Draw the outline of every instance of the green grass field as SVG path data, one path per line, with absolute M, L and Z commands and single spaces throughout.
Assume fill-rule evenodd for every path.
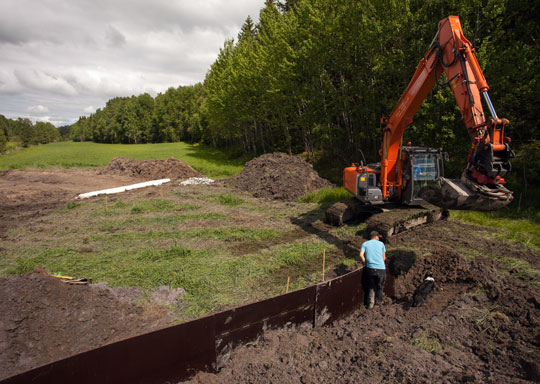
M 504 209 L 499 211 L 491 212 L 457 211 L 452 211 L 450 218 L 487 227 L 494 237 L 505 240 L 508 239 L 519 242 L 531 248 L 540 249 L 540 212 L 530 209 L 519 212 L 515 209 Z
M 60 142 L 36 146 L 11 152 L 0 156 L 0 169 L 48 168 L 53 167 L 69 168 L 74 167 L 99 167 L 107 165 L 114 158 L 120 156 L 134 158 L 139 160 L 156 159 L 164 159 L 172 157 L 185 162 L 206 176 L 211 177 L 230 177 L 241 171 L 244 161 L 240 159 L 231 159 L 222 151 L 202 146 L 184 143 L 136 144 L 127 145 L 119 144 L 100 144 L 88 142 Z
M 146 290 L 155 289 L 162 285 L 185 288 L 186 292 L 181 320 L 191 319 L 222 308 L 277 295 L 284 292 L 287 277 L 291 277 L 290 290 L 302 288 L 320 280 L 323 250 L 326 249 L 326 266 L 328 271 L 343 261 L 343 254 L 333 245 L 302 230 L 290 221 L 290 216 L 317 209 L 315 204 L 262 201 L 240 192 L 221 185 L 180 187 L 168 185 L 159 191 L 140 192 L 84 201 L 68 202 L 65 207 L 47 215 L 40 222 L 10 230 L 0 252 L 0 276 L 31 272 L 36 265 L 44 265 L 50 273 L 90 278 L 95 282 L 106 281 L 113 286 L 139 286 Z

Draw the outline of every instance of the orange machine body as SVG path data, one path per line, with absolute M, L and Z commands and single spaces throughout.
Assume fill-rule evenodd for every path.
M 483 175 L 471 165 L 475 150 L 479 143 L 489 143 L 494 153 L 498 151 L 509 151 L 508 143 L 510 139 L 505 139 L 504 129 L 509 120 L 496 118 L 486 119 L 482 105 L 481 95 L 489 89 L 474 53 L 471 43 L 464 36 L 458 16 L 449 16 L 439 22 L 439 31 L 433 42 L 424 56 L 420 61 L 413 77 L 390 115 L 381 119 L 381 127 L 383 131 L 383 140 L 380 152 L 381 157 L 380 170 L 380 186 L 384 200 L 389 198 L 399 200 L 402 192 L 402 171 L 403 165 L 401 156 L 402 140 L 405 129 L 411 123 L 416 112 L 435 84 L 436 80 L 444 71 L 462 114 L 463 119 L 473 143 L 467 172 L 481 184 L 489 184 L 504 183 L 503 176 L 497 176 L 486 171 Z M 343 181 L 350 183 L 352 168 L 347 168 Z

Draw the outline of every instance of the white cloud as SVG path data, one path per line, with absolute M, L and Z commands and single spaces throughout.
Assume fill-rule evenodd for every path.
M 148 92 L 154 95 L 172 86 L 193 84 L 202 80 L 226 39 L 236 36 L 247 15 L 257 20 L 260 8 L 264 6 L 264 0 L 206 0 L 200 3 L 189 0 L 155 0 L 151 2 L 140 0 L 11 0 L 1 0 L 0 8 L 0 114 L 18 117 L 28 113 L 28 106 L 46 106 L 52 111 L 50 120 L 66 124 L 87 113 L 88 106 L 103 106 L 108 99 L 117 96 L 126 96 Z
M 44 72 L 38 69 L 30 70 L 19 70 L 17 69 L 13 71 L 20 84 L 29 88 L 62 94 L 68 96 L 73 96 L 77 94 L 77 92 L 74 87 L 59 74 L 56 74 Z
M 96 110 L 96 108 L 92 106 L 86 106 L 88 107 L 84 108 L 84 113 L 89 114 L 91 114 L 95 112 Z
M 27 108 L 27 111 L 33 114 L 37 114 L 38 115 L 43 114 L 49 112 L 49 109 L 45 106 L 41 105 L 37 105 L 35 106 L 31 106 Z

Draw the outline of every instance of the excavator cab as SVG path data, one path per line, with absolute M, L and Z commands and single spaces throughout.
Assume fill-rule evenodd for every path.
M 444 176 L 443 155 L 440 149 L 407 146 L 402 148 L 403 154 L 402 183 L 402 203 L 409 205 L 418 205 L 426 202 L 420 195 L 420 192 L 427 187 L 432 187 L 436 185 L 440 177 Z

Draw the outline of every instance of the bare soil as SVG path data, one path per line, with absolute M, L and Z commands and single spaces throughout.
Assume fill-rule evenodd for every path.
M 497 261 L 486 257 L 467 258 L 458 250 L 461 246 L 485 250 L 484 255 L 504 257 L 509 255 L 538 260 L 538 253 L 508 244 L 500 248 L 481 235 L 479 228 L 452 222 L 438 222 L 397 235 L 389 245 L 389 266 L 395 275 L 395 298 L 370 311 L 362 307 L 354 313 L 330 326 L 322 328 L 301 327 L 267 332 L 258 340 L 233 351 L 218 374 L 199 373 L 188 383 L 356 383 L 361 382 L 434 383 L 478 382 L 495 383 L 522 383 L 540 380 L 540 293 L 525 281 L 517 277 L 518 273 L 503 273 Z M 428 272 L 435 278 L 436 288 L 422 307 L 411 307 L 412 294 Z M 428 252 L 423 257 L 406 249 L 414 247 Z
M 305 193 L 332 186 L 330 182 L 320 177 L 310 164 L 296 156 L 292 156 L 282 153 L 274 153 L 270 154 L 265 154 L 246 163 L 244 169 L 237 175 L 230 180 L 230 183 L 241 190 L 250 192 L 256 197 L 288 201 L 295 201 Z
M 25 170 L 14 170 L 0 171 L 0 239 L 4 237 L 9 229 L 26 223 L 30 220 L 44 215 L 50 211 L 64 207 L 67 202 L 74 199 L 78 194 L 126 185 L 141 180 L 130 176 L 99 174 L 99 170 L 93 169 L 29 169 Z
M 69 285 L 50 275 L 43 269 L 38 269 L 27 275 L 0 278 L 0 346 L 0 379 L 88 350 L 116 341 L 150 331 L 165 325 L 171 321 L 166 309 L 155 305 L 150 305 L 145 308 L 133 303 L 133 299 L 140 296 L 140 292 L 130 292 L 128 288 L 112 289 L 102 285 Z
M 200 177 L 200 173 L 192 168 L 187 164 L 173 158 L 148 160 L 137 160 L 123 157 L 119 157 L 112 160 L 106 167 L 91 169 L 46 169 L 8 170 L 0 171 L 0 239 L 4 237 L 9 229 L 25 223 L 30 219 L 42 216 L 50 211 L 64 207 L 67 202 L 74 199 L 78 194 L 104 189 L 117 187 L 143 181 L 165 178 L 173 180 Z

